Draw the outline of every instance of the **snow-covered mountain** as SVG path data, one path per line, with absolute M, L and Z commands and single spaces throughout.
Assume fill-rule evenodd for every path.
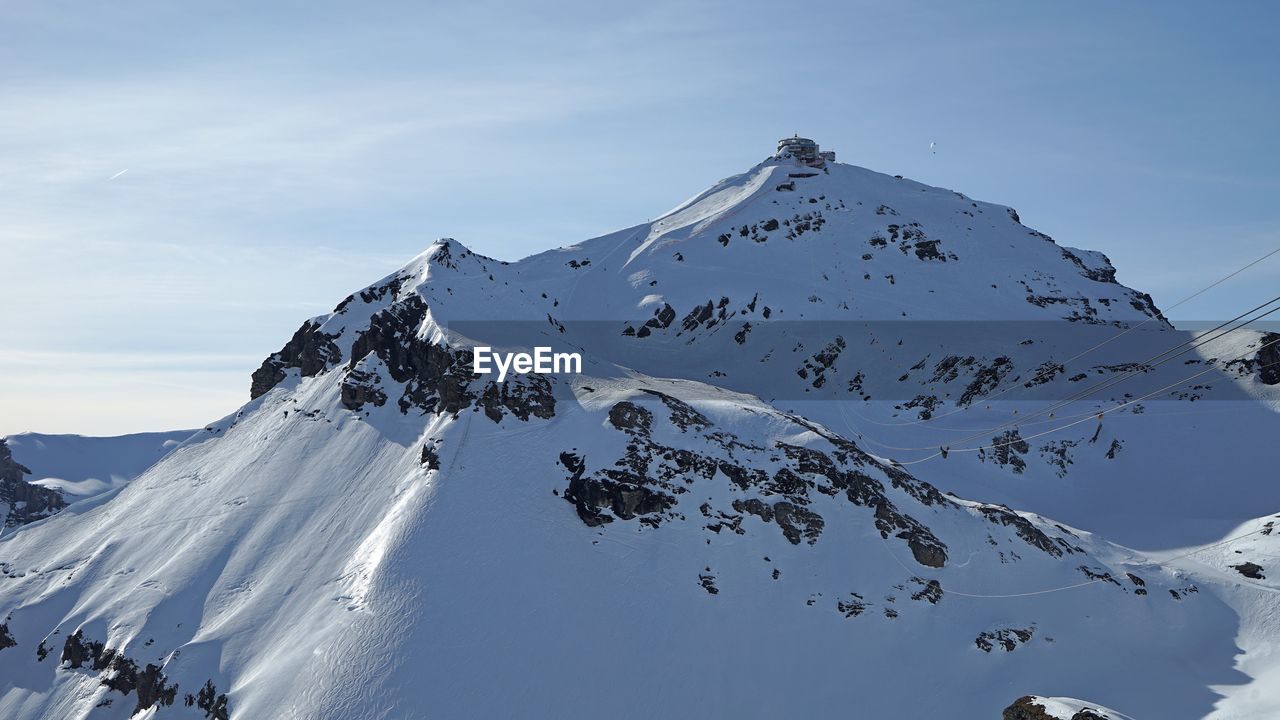
M 853 166 L 779 155 L 720 183 L 653 222 L 511 263 L 489 260 L 448 239 L 304 325 L 252 374 L 248 404 L 194 435 L 121 490 L 78 502 L 0 539 L 0 716 L 19 718 L 233 717 L 280 718 L 831 716 L 998 717 L 1002 714 L 1079 704 L 1116 717 L 1261 717 L 1280 710 L 1270 643 L 1276 611 L 1269 513 L 1280 507 L 1266 440 L 1277 432 L 1277 337 L 1243 330 L 1218 338 L 1175 331 L 1146 294 L 1119 285 L 1105 255 L 1064 247 L 1023 224 L 1014 210 Z M 521 350 L 541 345 L 582 355 L 582 373 L 483 375 L 472 372 L 473 347 Z

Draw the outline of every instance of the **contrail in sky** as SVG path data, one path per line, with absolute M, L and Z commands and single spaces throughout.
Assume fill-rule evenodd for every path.
M 109 182 L 119 177 L 128 172 L 127 168 L 115 174 L 108 179 Z

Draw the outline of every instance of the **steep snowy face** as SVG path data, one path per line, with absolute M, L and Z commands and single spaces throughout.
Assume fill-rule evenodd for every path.
M 0 678 L 0 716 L 17 718 L 258 717 L 578 717 L 606 712 L 612 717 L 830 715 L 832 708 L 857 708 L 860 715 L 994 717 L 1027 692 L 1056 692 L 1158 717 L 1199 718 L 1211 712 L 1221 689 L 1271 672 L 1261 650 L 1238 664 L 1241 606 L 1179 554 L 1139 554 L 1092 532 L 1100 507 L 1112 528 L 1143 527 L 1151 508 L 1087 493 L 1155 492 L 1128 462 L 1206 469 L 1193 458 L 1159 459 L 1168 442 L 1137 428 L 1151 411 L 1093 427 L 1093 397 L 1057 413 L 1088 420 L 1046 446 L 1017 421 L 1095 379 L 1124 378 L 1123 390 L 1160 388 L 1169 369 L 1134 362 L 1180 340 L 1145 295 L 1117 285 L 1105 256 L 1061 248 L 1003 207 L 850 166 L 771 159 L 646 224 L 509 264 L 482 257 L 449 239 L 303 325 L 251 375 L 249 403 L 185 441 L 130 484 L 27 525 L 0 540 Z M 1216 388 L 1191 390 L 1177 403 L 1226 398 L 1255 408 L 1213 434 L 1191 424 L 1162 423 L 1220 460 L 1249 422 L 1256 437 L 1276 429 L 1273 414 L 1253 400 L 1268 384 L 1267 340 L 1253 334 L 1217 356 L 1194 358 Z M 542 344 L 583 352 L 582 373 L 497 377 L 474 372 L 473 347 L 519 348 Z M 1071 354 L 1126 332 L 1078 372 Z M 951 412 L 955 442 L 937 440 L 929 421 Z M 1238 507 L 1193 499 L 1239 527 Z M 1077 700 L 1033 698 L 1051 718 Z M 24 475 L 1 454 L 0 480 Z M 1059 506 L 1085 522 L 1050 520 Z

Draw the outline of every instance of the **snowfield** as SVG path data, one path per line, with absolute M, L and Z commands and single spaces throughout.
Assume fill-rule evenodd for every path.
M 1280 506 L 1269 442 L 1280 428 L 1276 335 L 1244 330 L 1218 336 L 1174 330 L 1146 294 L 1119 285 L 1104 254 L 1060 246 L 1005 207 L 845 164 L 815 168 L 773 158 L 702 193 L 656 221 L 510 263 L 478 256 L 450 238 L 305 324 L 252 374 L 247 404 L 181 442 L 132 481 L 16 523 L 0 540 L 0 718 L 190 718 L 793 717 L 816 716 L 1006 718 L 1024 695 L 1049 718 L 1258 718 L 1280 715 L 1274 523 Z M 471 373 L 471 347 L 527 352 L 536 345 L 582 353 L 582 374 L 481 376 Z M 109 454 L 45 487 L 74 492 L 86 478 L 112 474 Z M 18 489 L 30 442 L 18 435 L 4 477 Z

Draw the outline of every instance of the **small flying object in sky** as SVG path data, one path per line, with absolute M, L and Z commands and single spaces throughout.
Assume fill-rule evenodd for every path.
M 116 179 L 128 172 L 128 168 L 122 170 L 108 178 L 108 182 Z
M 930 145 L 930 150 L 932 154 L 936 154 L 936 142 L 931 142 Z

